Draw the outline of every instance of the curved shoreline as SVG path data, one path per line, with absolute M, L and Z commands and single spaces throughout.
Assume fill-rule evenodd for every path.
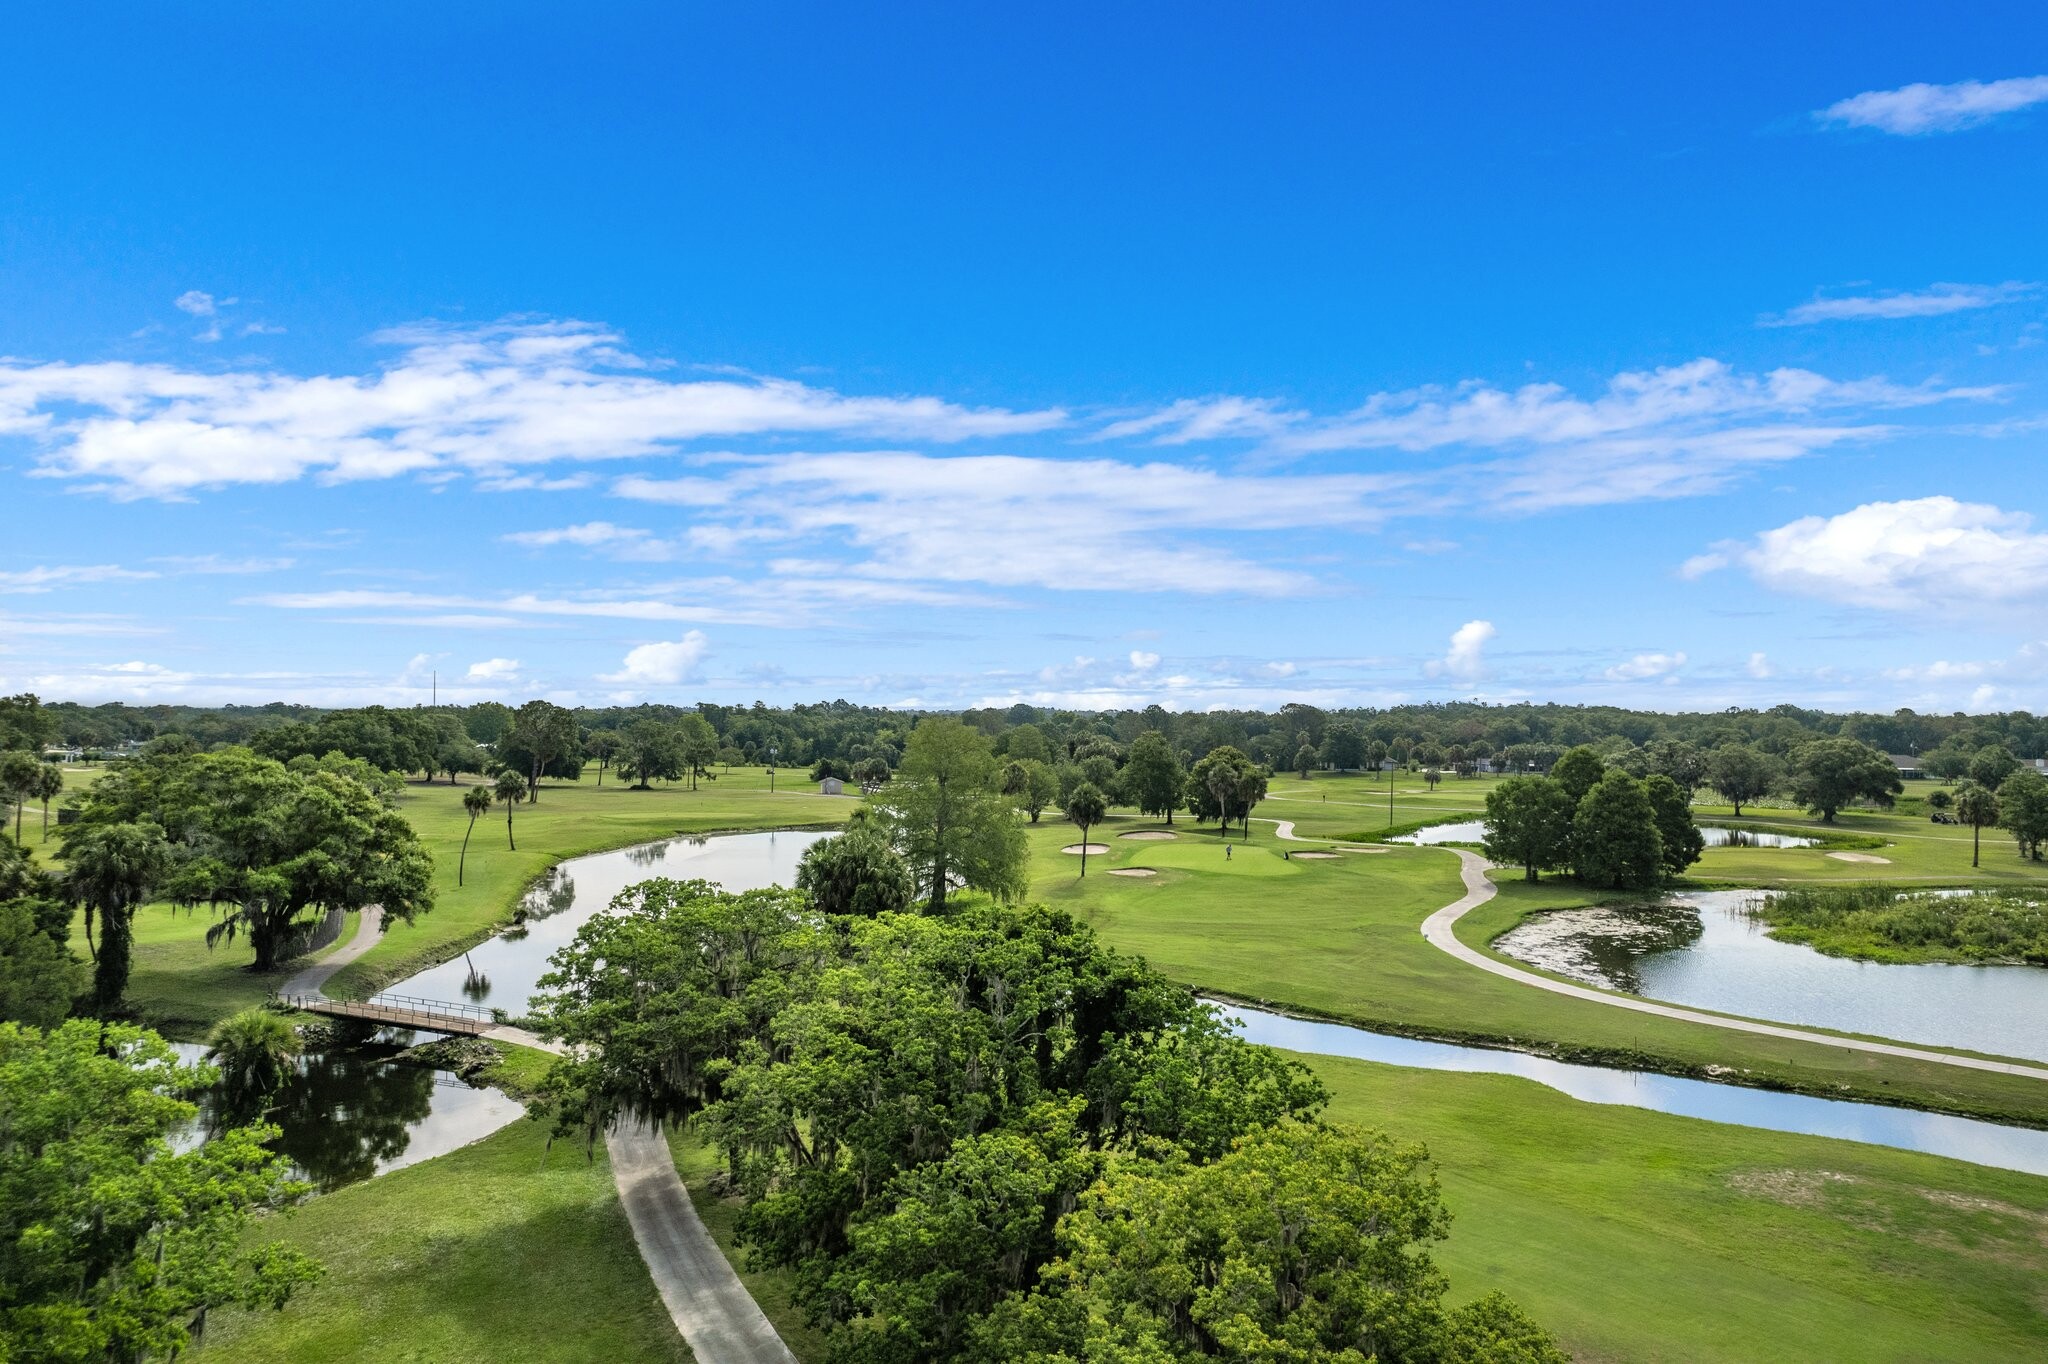
M 1432 945 L 1465 962 L 1502 977 L 1565 996 L 1670 1019 L 1754 1034 L 1911 1060 L 2048 1081 L 2048 1067 L 1970 1057 L 1892 1043 L 1867 1041 L 1760 1021 L 1737 1018 L 1603 992 L 1522 970 L 1478 951 L 1455 937 L 1454 926 L 1464 915 L 1493 899 L 1497 888 L 1485 874 L 1488 864 L 1477 854 L 1450 848 L 1459 858 L 1466 895 L 1429 915 L 1419 930 Z

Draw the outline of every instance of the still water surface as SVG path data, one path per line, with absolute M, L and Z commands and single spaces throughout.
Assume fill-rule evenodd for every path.
M 523 1105 L 494 1088 L 474 1088 L 450 1072 L 390 1062 L 371 1052 L 334 1048 L 302 1056 L 292 1076 L 273 1092 L 238 1099 L 216 1091 L 200 1099 L 201 1116 L 171 1140 L 177 1149 L 188 1149 L 219 1129 L 266 1120 L 282 1129 L 274 1147 L 292 1163 L 300 1177 L 324 1192 L 444 1154 L 482 1138 L 524 1115 Z M 203 1060 L 204 1045 L 178 1042 L 172 1046 L 187 1061 Z
M 1222 1010 L 1251 1042 L 1304 1053 L 1348 1057 L 1414 1068 L 1518 1075 L 1588 1102 L 1623 1105 L 1770 1130 L 1845 1139 L 1931 1153 L 1998 1168 L 2048 1176 L 2048 1132 L 1886 1106 L 1793 1095 L 1650 1073 L 1571 1064 L 1515 1052 L 1462 1046 L 1385 1035 L 1343 1025 L 1296 1019 L 1244 1006 L 1227 1005 Z
M 391 986 L 392 993 L 453 1001 L 466 1000 L 504 1010 L 512 1017 L 523 1015 L 552 954 L 571 942 L 582 925 L 629 885 L 655 878 L 709 880 L 732 892 L 793 884 L 802 853 L 829 831 L 788 831 L 682 837 L 566 860 L 536 882 L 525 898 L 526 921 L 471 950 L 468 959 L 482 983 L 472 984 L 469 966 L 461 956 Z
M 1714 825 L 1700 825 L 1705 847 L 1760 847 L 1785 848 L 1818 846 L 1820 840 L 1808 837 Z M 1426 846 L 1448 843 L 1480 843 L 1484 837 L 1484 821 L 1473 820 L 1429 826 L 1411 833 L 1393 838 L 1390 842 Z
M 1776 941 L 1743 908 L 1758 895 L 1754 890 L 1684 893 L 1647 905 L 1562 911 L 1532 917 L 1492 943 L 1496 951 L 1589 984 L 1664 1001 L 1762 1019 L 2048 1062 L 2048 971 L 2038 967 L 1874 963 L 1829 956 L 1802 945 Z

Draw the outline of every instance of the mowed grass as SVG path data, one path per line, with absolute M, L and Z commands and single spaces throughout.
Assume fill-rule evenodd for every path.
M 522 1120 L 460 1151 L 310 1200 L 292 1215 L 261 1226 L 257 1239 L 281 1239 L 324 1262 L 327 1276 L 280 1312 L 215 1312 L 193 1360 L 236 1364 L 322 1364 L 418 1361 L 434 1364 L 585 1364 L 589 1361 L 684 1361 L 691 1357 L 666 1313 L 634 1243 L 601 1145 L 591 1161 L 574 1142 L 546 1151 L 546 1127 Z
M 1090 859 L 1087 878 L 1078 878 L 1079 858 L 1058 851 L 1076 837 L 1072 826 L 1048 821 L 1033 829 L 1030 898 L 1077 912 L 1112 945 L 1143 956 L 1168 975 L 1207 991 L 1389 1030 L 1550 1046 L 1561 1054 L 1598 1056 L 1692 1074 L 1716 1064 L 1747 1069 L 1752 1080 L 1842 1097 L 1875 1098 L 2048 1124 L 2048 1085 L 2027 1079 L 1753 1035 L 1645 1015 L 1549 993 L 1480 971 L 1427 944 L 1418 930 L 1426 916 L 1463 894 L 1456 858 L 1449 851 L 1403 847 L 1317 859 L 1286 856 L 1305 850 L 1255 823 L 1250 843 L 1232 838 L 1229 859 L 1215 830 L 1178 825 L 1174 842 L 1140 842 L 1119 835 L 1161 825 L 1116 817 L 1090 834 L 1112 851 Z M 1585 902 L 1582 890 L 1539 886 L 1542 907 Z M 1518 918 L 1521 888 L 1509 885 L 1510 903 L 1478 912 Z M 1141 880 L 1108 874 L 1132 866 L 1157 873 Z
M 512 816 L 517 851 L 508 851 L 502 806 L 476 822 L 461 886 L 456 885 L 462 842 L 470 823 L 461 803 L 464 786 L 410 784 L 400 796 L 398 806 L 434 859 L 434 908 L 411 924 L 391 924 L 384 939 L 327 985 L 330 994 L 362 996 L 455 955 L 505 924 L 525 887 L 542 872 L 565 858 L 684 833 L 826 825 L 843 822 L 857 801 L 818 795 L 802 774 L 779 773 L 775 792 L 759 770 L 735 771 L 692 791 L 682 784 L 635 790 L 608 777 L 600 787 L 593 767 L 581 783 L 544 782 L 539 803 L 517 805 Z M 156 904 L 137 914 L 135 960 L 127 999 L 144 1021 L 173 1035 L 198 1036 L 225 1014 L 270 996 L 305 960 L 273 973 L 254 973 L 249 950 L 241 940 L 208 949 L 204 935 L 212 920 L 204 906 L 190 912 Z M 83 955 L 86 950 L 82 918 L 74 932 L 74 947 Z M 352 917 L 338 941 L 346 942 L 356 929 Z
M 1578 1101 L 1521 1078 L 1423 1071 L 1334 1058 L 1303 1057 L 1332 1091 L 1329 1118 L 1426 1144 L 1454 1219 L 1449 1240 L 1435 1250 L 1459 1299 L 1500 1288 L 1529 1307 L 1583 1361 L 1980 1361 L 2048 1358 L 2048 1180 L 1865 1144 L 1784 1134 Z

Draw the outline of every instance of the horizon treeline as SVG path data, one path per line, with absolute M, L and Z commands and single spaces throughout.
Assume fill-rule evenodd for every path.
M 1000 754 L 1011 731 L 1030 724 L 1059 757 L 1102 738 L 1126 745 L 1144 731 L 1161 732 L 1187 760 L 1229 744 L 1277 771 L 1290 768 L 1303 744 L 1325 754 L 1333 728 L 1393 756 L 1424 746 L 1493 758 L 1512 750 L 1540 767 L 1573 746 L 1682 740 L 1708 749 L 1738 742 L 1781 755 L 1811 738 L 1851 737 L 1887 753 L 1914 754 L 2002 747 L 2020 760 L 2048 756 L 2048 720 L 2023 711 L 1990 714 L 1836 713 L 1786 704 L 1770 708 L 1671 713 L 1585 705 L 1458 702 L 1328 709 L 1293 703 L 1272 711 L 1174 712 L 1160 706 L 1090 712 L 1017 703 L 1003 708 L 896 710 L 837 700 L 780 707 L 710 703 L 567 708 L 584 731 L 620 731 L 641 720 L 675 721 L 694 713 L 709 722 L 725 760 L 753 763 L 773 758 L 782 767 L 807 766 L 825 758 L 849 765 L 872 757 L 896 765 L 908 732 L 924 715 L 953 714 L 993 739 Z M 400 733 L 429 717 L 452 717 L 475 743 L 493 745 L 511 721 L 513 708 L 496 702 L 444 706 L 331 708 L 280 703 L 214 706 L 47 703 L 25 694 L 0 699 L 0 748 L 29 748 L 57 742 L 90 750 L 181 734 L 200 747 L 252 743 L 272 730 L 366 723 Z

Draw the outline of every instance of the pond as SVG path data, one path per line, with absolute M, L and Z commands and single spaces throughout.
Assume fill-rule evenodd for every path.
M 1501 953 L 1585 983 L 1673 1003 L 1755 1018 L 2048 1062 L 2048 971 L 2020 966 L 1873 963 L 1828 956 L 1805 946 L 1773 940 L 1743 909 L 1758 891 L 1684 893 L 1646 905 L 1561 911 L 1531 917 L 1491 944 Z
M 486 1136 L 524 1115 L 524 1105 L 495 1089 L 473 1087 L 450 1072 L 389 1061 L 390 1048 L 331 1048 L 301 1056 L 293 1074 L 275 1091 L 245 1098 L 216 1091 L 200 1098 L 201 1116 L 173 1139 L 174 1148 L 188 1149 L 219 1129 L 267 1120 L 282 1129 L 275 1148 L 291 1162 L 301 1177 L 323 1192 L 442 1155 Z M 173 1046 L 186 1061 L 203 1060 L 204 1045 L 182 1042 Z
M 530 887 L 522 905 L 526 920 L 471 950 L 468 954 L 427 970 L 389 987 L 391 993 L 451 1001 L 463 1000 L 504 1009 L 511 1018 L 523 1015 L 552 954 L 571 942 L 582 925 L 629 885 L 655 878 L 704 879 L 733 892 L 793 883 L 802 853 L 830 831 L 787 831 L 682 837 L 565 860 Z
M 1762 1129 L 1851 1140 L 1929 1153 L 1998 1168 L 2048 1176 L 2048 1132 L 1886 1106 L 1788 1094 L 1643 1072 L 1571 1064 L 1516 1052 L 1461 1046 L 1385 1035 L 1343 1025 L 1296 1019 L 1244 1006 L 1228 1004 L 1222 1010 L 1250 1042 L 1298 1052 L 1353 1058 L 1415 1068 L 1515 1075 L 1531 1079 L 1587 1102 L 1624 1105 Z
M 1705 847 L 1755 847 L 1786 848 L 1819 846 L 1820 840 L 1816 838 L 1714 825 L 1700 825 Z M 1480 843 L 1484 837 L 1484 821 L 1471 820 L 1430 826 L 1387 841 L 1422 846 L 1430 846 L 1448 843 Z

